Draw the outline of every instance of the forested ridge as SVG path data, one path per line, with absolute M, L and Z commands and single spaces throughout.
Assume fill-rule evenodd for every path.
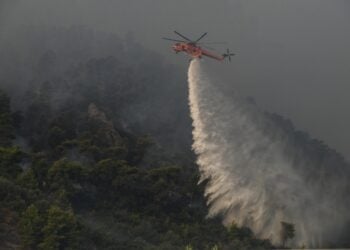
M 221 218 L 206 218 L 207 207 L 203 191 L 204 183 L 198 185 L 199 175 L 191 145 L 191 125 L 187 103 L 187 85 L 185 74 L 175 67 L 166 63 L 159 55 L 142 47 L 129 36 L 123 39 L 112 35 L 95 33 L 82 27 L 49 29 L 34 27 L 27 27 L 16 35 L 17 39 L 1 52 L 0 101 L 0 249 L 219 249 L 272 249 L 270 242 L 265 239 L 257 239 L 248 228 L 238 228 L 233 221 L 231 227 L 225 228 L 221 223 Z M 331 159 L 337 165 L 347 165 L 341 156 L 321 142 L 310 139 L 307 134 L 296 131 L 289 121 L 275 114 L 265 114 L 273 122 L 290 135 L 289 140 L 304 148 L 303 153 L 312 153 L 317 161 L 312 167 L 322 167 L 322 159 Z
M 248 228 L 239 228 L 233 223 L 230 229 L 223 227 L 219 218 L 206 219 L 207 208 L 203 194 L 203 184 L 198 185 L 199 175 L 191 148 L 191 127 L 187 109 L 187 92 L 186 79 L 175 66 L 166 65 L 158 55 L 143 48 L 129 37 L 127 42 L 115 36 L 106 36 L 101 45 L 91 31 L 81 28 L 49 30 L 31 27 L 26 29 L 27 43 L 11 45 L 3 54 L 2 82 L 0 120 L 0 202 L 0 249 L 186 249 L 269 249 L 271 244 L 266 240 L 257 240 Z M 91 51 L 112 49 L 119 45 L 118 53 L 98 51 L 93 55 Z M 137 55 L 137 61 L 129 58 Z M 58 38 L 53 43 L 52 36 Z

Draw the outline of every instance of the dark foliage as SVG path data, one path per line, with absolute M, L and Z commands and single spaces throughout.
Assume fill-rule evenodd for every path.
M 0 81 L 11 97 L 13 110 L 10 109 L 10 98 L 0 90 L 0 249 L 10 249 L 21 247 L 25 249 L 164 249 L 256 249 L 272 249 L 270 241 L 257 239 L 249 228 L 239 228 L 234 223 L 227 229 L 223 227 L 219 218 L 206 219 L 207 208 L 203 194 L 203 186 L 197 185 L 199 174 L 190 148 L 191 138 L 191 124 L 187 109 L 187 85 L 185 75 L 172 66 L 166 65 L 158 55 L 144 49 L 129 37 L 125 40 L 112 35 L 96 33 L 78 26 L 70 29 L 57 28 L 49 30 L 32 27 L 20 32 L 18 39 L 13 39 L 9 48 L 1 53 L 5 67 L 0 68 Z M 326 182 L 331 178 L 338 178 L 344 170 L 349 168 L 343 157 L 322 142 L 311 138 L 304 132 L 296 131 L 291 122 L 276 114 L 265 114 L 278 129 L 270 132 L 272 137 L 282 136 L 286 144 L 300 150 L 291 150 L 291 159 L 308 159 L 308 168 L 301 171 L 309 173 L 305 181 L 311 185 L 314 180 Z M 292 238 L 292 229 L 286 228 L 285 240 Z M 324 170 L 331 165 L 333 174 Z M 303 167 L 300 162 L 293 162 L 294 166 Z
M 59 29 L 47 31 L 47 37 L 55 37 L 57 43 L 51 44 L 40 36 L 32 30 L 25 45 L 39 56 L 22 59 L 27 62 L 36 61 L 29 73 L 18 64 L 14 64 L 18 69 L 17 73 L 29 76 L 28 88 L 20 99 L 8 88 L 14 99 L 14 107 L 20 107 L 20 112 L 11 113 L 9 99 L 4 93 L 0 92 L 0 243 L 0 248 L 20 247 L 27 249 L 183 249 L 190 246 L 194 249 L 271 249 L 267 241 L 259 240 L 246 228 L 225 229 L 219 219 L 206 219 L 207 209 L 203 195 L 203 187 L 197 184 L 199 175 L 190 146 L 191 125 L 187 114 L 186 81 L 175 76 L 173 66 L 165 66 L 160 57 L 132 42 L 124 43 L 122 39 L 111 36 L 106 39 L 105 52 L 96 54 L 107 56 L 97 58 L 91 51 L 97 48 L 94 34 L 87 30 L 77 28 L 69 30 Z M 4 54 L 10 65 L 14 56 L 10 50 Z M 78 36 L 80 43 L 75 48 L 62 46 L 62 44 L 75 44 Z M 7 77 L 17 84 L 15 75 L 8 71 Z M 137 54 L 139 60 L 123 60 Z M 116 52 L 112 49 L 117 43 L 121 49 Z M 16 144 L 11 144 L 16 133 Z M 44 52 L 40 48 L 51 48 Z

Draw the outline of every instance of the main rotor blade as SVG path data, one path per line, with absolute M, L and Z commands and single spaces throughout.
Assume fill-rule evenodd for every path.
M 180 42 L 188 42 L 186 41 L 180 40 L 169 38 L 165 38 L 163 37 L 162 39 L 171 41 Z
M 176 31 L 173 32 L 186 40 L 190 42 L 194 42 L 193 41 L 183 35 Z
M 207 32 L 206 32 L 200 36 L 195 42 L 196 43 L 201 40 L 201 39 L 207 35 Z

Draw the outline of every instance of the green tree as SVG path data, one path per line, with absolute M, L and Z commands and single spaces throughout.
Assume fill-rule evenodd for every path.
M 23 154 L 19 149 L 18 147 L 0 147 L 0 176 L 3 176 L 7 178 L 12 179 L 16 177 L 21 171 L 21 169 L 19 165 L 18 164 L 21 159 L 22 159 L 23 155 Z
M 66 138 L 65 131 L 60 128 L 61 127 L 55 126 L 51 128 L 50 127 L 48 134 L 48 144 L 53 148 L 61 144 Z
M 12 118 L 10 108 L 10 100 L 8 96 L 3 92 L 0 89 L 0 146 L 10 146 L 11 144 L 11 140 L 14 138 L 13 133 Z
M 43 237 L 42 229 L 45 224 L 46 219 L 40 214 L 38 208 L 34 205 L 32 204 L 26 209 L 21 217 L 20 222 L 20 227 L 21 243 L 23 248 L 28 249 L 37 249 L 38 245 L 42 241 Z
M 49 98 L 43 93 L 37 91 L 28 105 L 24 113 L 22 123 L 26 125 L 21 127 L 21 131 L 23 136 L 25 136 L 33 150 L 33 151 L 38 152 L 46 148 L 48 143 L 47 141 L 48 133 L 49 122 L 50 122 L 52 116 Z
M 287 242 L 289 239 L 293 239 L 295 236 L 295 229 L 294 224 L 288 223 L 283 221 L 281 222 L 281 226 L 280 237 L 282 246 L 285 247 Z
M 25 201 L 23 196 L 25 196 L 25 190 L 22 189 L 12 181 L 0 176 L 0 209 L 3 208 L 9 208 L 16 212 L 24 208 L 25 204 Z M 1 217 L 1 212 L 0 215 Z
M 84 180 L 86 176 L 86 173 L 83 167 L 77 162 L 68 161 L 67 159 L 62 159 L 57 161 L 56 160 L 48 172 L 48 180 L 52 191 L 56 191 L 63 188 L 70 194 L 74 194 L 77 188 Z
M 27 193 L 31 193 L 32 195 L 33 196 L 38 195 L 40 191 L 39 188 L 38 182 L 33 172 L 32 168 L 29 168 L 18 176 L 16 180 L 17 185 L 18 185 L 23 189 L 27 191 Z
M 91 172 L 91 179 L 93 183 L 97 186 L 100 191 L 105 192 L 111 191 L 111 188 L 112 184 L 115 180 L 115 178 L 122 178 L 124 182 L 125 175 L 127 175 L 129 171 L 128 171 L 131 167 L 127 165 L 128 164 L 124 161 L 108 159 L 105 159 L 95 164 Z
M 191 244 L 187 245 L 186 244 L 185 250 L 193 250 L 193 248 Z
M 49 165 L 46 160 L 40 157 L 39 159 L 34 159 L 32 165 L 31 164 L 31 169 L 36 180 L 39 188 L 42 189 L 43 189 L 46 187 L 47 183 L 47 178 L 49 167 Z
M 234 221 L 229 228 L 228 231 L 229 235 L 229 239 L 232 240 L 243 240 L 253 238 L 253 234 L 251 230 L 249 228 L 245 227 L 240 228 Z
M 44 236 L 43 243 L 39 244 L 39 248 L 45 250 L 49 250 L 78 249 L 79 239 L 79 234 L 80 232 L 77 220 L 73 212 L 74 211 L 64 211 L 59 207 L 54 205 L 49 208 L 47 219 L 47 224 L 44 226 L 43 231 Z

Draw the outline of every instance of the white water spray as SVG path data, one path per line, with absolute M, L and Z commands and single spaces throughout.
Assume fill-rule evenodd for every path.
M 298 154 L 289 154 L 289 150 L 294 150 L 284 138 L 284 132 L 275 125 L 259 110 L 257 106 L 237 96 L 225 96 L 209 78 L 205 73 L 204 66 L 197 60 L 193 60 L 190 65 L 188 74 L 189 86 L 189 100 L 193 125 L 193 148 L 198 157 L 197 162 L 199 166 L 202 180 L 208 180 L 205 191 L 209 206 L 209 216 L 223 215 L 225 225 L 230 225 L 233 221 L 240 226 L 249 226 L 258 237 L 269 239 L 275 244 L 281 243 L 279 235 L 282 221 L 294 223 L 296 231 L 296 236 L 292 244 L 296 246 L 305 245 L 311 247 L 333 244 L 343 229 L 344 221 L 349 221 L 347 206 L 338 195 L 339 190 L 344 187 L 325 187 L 326 183 L 307 183 L 303 170 L 308 165 L 301 159 L 290 159 Z M 347 181 L 341 178 L 340 182 Z M 297 167 L 294 162 L 299 162 Z

